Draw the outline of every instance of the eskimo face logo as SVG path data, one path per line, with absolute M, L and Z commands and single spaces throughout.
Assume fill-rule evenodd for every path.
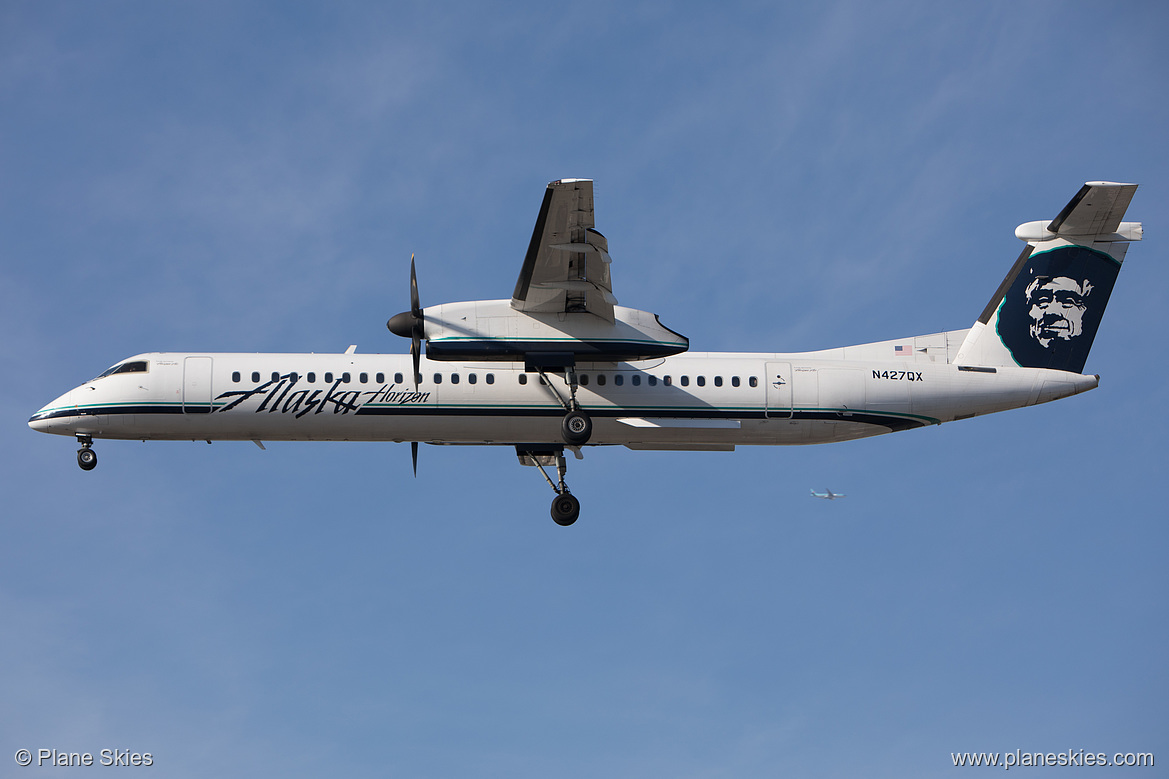
M 999 309 L 996 325 L 998 334 L 1017 364 L 1025 367 L 1048 368 L 1078 372 L 1082 370 L 1119 270 L 1119 263 L 1106 254 L 1082 246 L 1065 246 L 1032 255 L 1011 283 Z
M 1045 348 L 1049 348 L 1054 340 L 1070 340 L 1082 335 L 1084 314 L 1087 308 L 1087 299 L 1092 290 L 1092 284 L 1086 279 L 1079 281 L 1063 276 L 1051 278 L 1041 276 L 1036 278 L 1025 288 L 1031 322 L 1030 335 Z

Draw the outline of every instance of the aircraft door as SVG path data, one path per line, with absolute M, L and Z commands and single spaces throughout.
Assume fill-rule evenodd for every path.
M 766 373 L 764 377 L 766 396 L 766 414 L 768 418 L 784 419 L 792 417 L 792 377 L 791 364 L 784 362 L 767 362 L 765 366 Z
M 185 357 L 182 399 L 184 413 L 210 413 L 212 409 L 212 358 L 207 356 Z

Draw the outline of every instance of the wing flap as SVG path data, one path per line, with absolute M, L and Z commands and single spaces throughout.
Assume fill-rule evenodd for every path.
M 610 322 L 614 321 L 613 306 L 617 303 L 613 295 L 609 269 L 610 260 L 606 238 L 595 229 L 593 205 L 593 181 L 585 179 L 563 179 L 549 183 L 535 226 L 524 263 L 513 294 L 512 307 L 524 312 L 567 313 L 592 313 Z

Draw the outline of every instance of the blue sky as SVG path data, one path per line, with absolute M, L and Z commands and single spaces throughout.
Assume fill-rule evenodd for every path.
M 1161 335 L 1169 285 L 1160 237 L 1169 205 L 1166 147 L 1169 11 L 1155 3 L 792 4 L 544 3 L 8 3 L 0 7 L 0 290 L 5 542 L 0 554 L 0 761 L 23 749 L 150 751 L 161 775 L 496 777 L 936 776 L 952 770 L 951 751 L 1150 752 L 1169 763 L 1165 474 L 1169 375 Z M 549 489 L 508 450 L 423 447 L 417 480 L 404 444 L 102 443 L 96 472 L 78 470 L 72 440 L 30 432 L 25 420 L 48 400 L 132 353 L 161 350 L 403 352 L 383 322 L 407 306 L 408 256 L 417 254 L 423 303 L 509 296 L 546 182 L 561 177 L 595 178 L 597 226 L 610 239 L 615 293 L 623 304 L 654 311 L 698 350 L 797 351 L 961 328 L 971 325 L 1020 251 L 1015 225 L 1053 216 L 1087 179 L 1141 183 L 1128 218 L 1146 222 L 1147 240 L 1132 247 L 1086 370 L 1103 376 L 1099 390 L 1051 405 L 835 446 L 692 454 L 593 450 L 569 469 L 583 517 L 567 531 L 548 519 Z M 846 501 L 811 501 L 807 489 L 847 491 Z

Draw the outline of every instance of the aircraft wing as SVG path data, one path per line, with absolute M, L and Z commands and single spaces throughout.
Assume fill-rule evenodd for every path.
M 588 312 L 610 322 L 614 321 L 613 307 L 617 302 L 612 293 L 607 239 L 594 228 L 593 181 L 585 179 L 562 179 L 548 185 L 511 303 L 513 308 L 527 312 L 561 313 Z
M 1047 227 L 1048 231 L 1068 236 L 1097 236 L 1116 232 L 1136 190 L 1138 185 L 1107 182 L 1087 182 L 1073 199 Z

